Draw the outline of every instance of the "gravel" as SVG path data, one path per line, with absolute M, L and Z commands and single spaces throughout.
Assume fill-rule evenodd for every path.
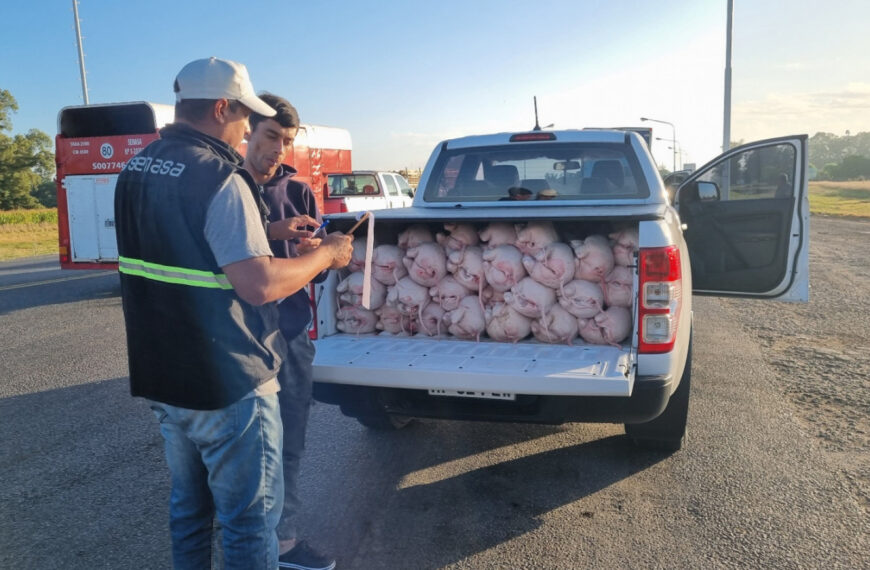
M 870 246 L 870 220 L 814 216 L 811 221 L 810 270 L 810 301 L 807 305 L 736 299 L 719 299 L 723 306 L 737 314 L 743 328 L 757 340 L 780 375 L 782 394 L 793 407 L 793 413 L 807 433 L 814 436 L 834 470 L 842 474 L 862 508 L 867 511 L 870 506 L 870 355 L 870 330 L 867 319 L 870 314 Z

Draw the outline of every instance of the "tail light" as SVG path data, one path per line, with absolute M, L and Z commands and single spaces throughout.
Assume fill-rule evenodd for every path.
M 639 323 L 639 352 L 650 354 L 670 352 L 674 346 L 682 301 L 680 252 L 677 245 L 659 248 L 642 248 L 639 253 L 640 276 Z
M 326 198 L 324 202 L 323 214 L 331 214 L 348 212 L 348 209 L 346 201 L 344 198 Z

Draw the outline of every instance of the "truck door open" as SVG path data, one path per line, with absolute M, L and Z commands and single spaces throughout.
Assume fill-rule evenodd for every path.
M 791 301 L 807 301 L 809 290 L 808 242 L 809 236 L 809 205 L 807 193 L 807 135 L 799 135 L 755 142 L 732 149 L 700 168 L 679 187 L 676 200 L 690 253 L 694 291 L 698 294 L 767 298 Z

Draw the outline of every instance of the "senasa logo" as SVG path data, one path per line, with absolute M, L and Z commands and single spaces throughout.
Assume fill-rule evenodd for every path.
M 107 159 L 112 157 L 114 153 L 114 149 L 110 143 L 103 143 L 100 148 L 100 153 L 103 158 Z

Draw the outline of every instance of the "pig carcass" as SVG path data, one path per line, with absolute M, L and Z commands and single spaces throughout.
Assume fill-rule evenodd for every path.
M 529 276 L 538 282 L 546 286 L 557 290 L 574 278 L 575 268 L 574 253 L 569 245 L 559 242 L 553 242 L 540 249 L 536 254 L 523 256 L 523 264 Z
M 515 224 L 503 222 L 493 222 L 488 225 L 478 233 L 480 240 L 485 243 L 485 248 L 493 248 L 502 245 L 514 245 L 517 240 L 517 230 Z
M 385 285 L 395 285 L 398 280 L 407 275 L 407 271 L 402 262 L 404 255 L 403 250 L 394 245 L 383 244 L 374 248 L 372 256 L 372 274 L 373 278 Z
M 378 319 L 376 313 L 358 306 L 346 306 L 338 309 L 336 315 L 337 321 L 336 326 L 341 332 L 358 334 L 375 332 Z
M 339 304 L 343 306 L 352 305 L 361 307 L 364 281 L 364 276 L 363 272 L 359 271 L 351 274 L 340 282 L 337 286 L 336 290 L 339 295 Z M 386 297 L 387 289 L 385 285 L 376 280 L 371 279 L 371 288 L 370 309 L 375 310 L 384 304 Z
M 578 279 L 570 282 L 561 289 L 558 294 L 558 299 L 560 306 L 574 316 L 582 318 L 589 318 L 593 317 L 604 309 L 604 292 L 599 284 L 592 282 Z
M 456 281 L 471 291 L 479 293 L 485 284 L 485 279 L 483 257 L 483 252 L 481 248 L 477 246 L 472 246 L 459 250 L 450 251 L 447 263 L 447 270 L 452 273 Z
M 613 252 L 607 239 L 600 235 L 592 235 L 583 240 L 571 240 L 571 245 L 575 252 L 576 262 L 575 278 L 596 282 L 601 282 L 614 266 Z
M 559 240 L 558 236 L 552 222 L 530 222 L 525 225 L 516 225 L 517 237 L 515 245 L 524 255 L 534 255 L 546 246 Z
M 482 255 L 485 280 L 496 291 L 507 291 L 516 285 L 527 274 L 522 262 L 523 254 L 513 245 L 501 245 L 494 248 L 485 250 Z
M 421 224 L 410 225 L 398 235 L 397 246 L 405 250 L 421 245 L 421 244 L 434 241 L 433 235 L 428 226 Z
M 351 272 L 362 271 L 364 270 L 365 261 L 366 243 L 365 238 L 358 238 L 353 240 L 352 245 L 352 253 L 351 260 L 347 267 Z
M 389 287 L 385 304 L 396 308 L 405 315 L 410 315 L 419 316 L 421 310 L 430 302 L 429 291 L 430 289 L 415 282 L 407 276 L 398 280 L 395 286 Z
M 504 303 L 504 291 L 497 291 L 488 285 L 483 288 L 480 297 L 485 306 L 492 306 L 497 303 Z
M 639 241 L 638 232 L 636 228 L 626 228 L 608 235 L 612 243 L 612 249 L 614 256 L 615 265 L 628 266 L 634 264 L 634 254 L 638 251 Z
M 433 242 L 426 242 L 407 250 L 402 261 L 408 272 L 408 276 L 418 284 L 428 287 L 435 286 L 447 273 L 447 260 L 444 250 L 441 245 Z
M 620 265 L 616 265 L 605 278 L 604 293 L 607 306 L 618 306 L 631 308 L 633 299 L 633 278 L 631 269 L 625 266 Z
M 512 287 L 510 291 L 504 294 L 505 302 L 518 312 L 530 318 L 536 318 L 544 316 L 553 306 L 556 302 L 556 294 L 554 290 L 541 284 L 529 277 L 524 277 L 519 283 Z
M 417 331 L 418 323 L 416 318 L 410 315 L 404 314 L 396 307 L 385 304 L 375 312 L 378 318 L 376 328 L 390 334 L 412 334 Z
M 553 344 L 566 344 L 571 345 L 574 339 L 578 334 L 578 319 L 560 306 L 556 304 L 542 316 L 531 321 L 531 332 L 538 341 Z
M 463 298 L 456 309 L 445 314 L 443 319 L 448 328 L 449 333 L 459 338 L 468 340 L 472 339 L 479 340 L 480 334 L 485 331 L 486 327 L 485 315 L 480 301 L 478 295 L 470 295 Z
M 469 224 L 449 223 L 445 223 L 444 227 L 447 233 L 436 233 L 436 241 L 449 251 L 461 250 L 467 247 L 479 244 L 479 237 L 473 226 Z
M 456 277 L 446 276 L 438 283 L 429 289 L 429 294 L 435 304 L 447 311 L 455 310 L 459 305 L 460 300 L 471 293 L 470 290 L 457 281 Z
M 498 302 L 487 306 L 485 310 L 486 332 L 492 339 L 503 342 L 517 342 L 523 339 L 529 335 L 531 331 L 531 319 L 519 313 L 504 302 Z
M 419 331 L 428 336 L 441 336 L 443 327 L 443 318 L 447 311 L 435 303 L 430 303 L 422 310 L 419 321 Z
M 609 344 L 618 347 L 621 342 L 630 335 L 632 327 L 631 313 L 625 307 L 613 306 L 599 313 L 594 317 L 586 319 L 582 318 L 578 319 L 579 335 L 587 342 L 591 344 Z

